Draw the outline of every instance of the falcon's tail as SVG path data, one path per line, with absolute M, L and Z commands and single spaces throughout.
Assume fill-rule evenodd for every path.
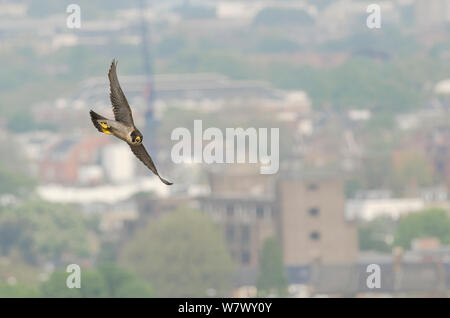
M 91 110 L 90 109 L 90 114 L 91 120 L 96 129 L 100 132 L 105 133 L 109 133 L 109 130 L 105 129 L 105 127 L 101 127 L 103 126 L 97 121 L 100 120 L 106 120 L 108 119 L 98 114 Z

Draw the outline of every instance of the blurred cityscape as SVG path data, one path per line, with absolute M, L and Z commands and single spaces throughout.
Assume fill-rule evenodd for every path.
M 81 29 L 66 27 L 68 1 L 0 0 L 0 282 L 0 297 L 205 297 L 209 296 L 262 297 L 449 297 L 450 285 L 450 0 L 380 0 L 382 28 L 370 29 L 366 25 L 368 1 L 344 0 L 244 0 L 87 1 L 79 0 Z M 172 131 L 179 126 L 193 131 L 194 121 L 200 119 L 206 127 L 280 128 L 280 168 L 278 174 L 262 175 L 257 164 L 172 163 Z M 89 109 L 112 118 L 107 71 L 112 59 L 117 57 L 119 82 L 132 108 L 136 124 L 145 134 L 144 142 L 163 177 L 175 183 L 167 187 L 134 157 L 128 146 L 110 136 L 98 133 L 89 119 Z M 66 266 L 77 263 L 82 269 L 81 290 L 66 288 Z M 380 266 L 381 288 L 371 288 L 367 283 L 369 264 Z

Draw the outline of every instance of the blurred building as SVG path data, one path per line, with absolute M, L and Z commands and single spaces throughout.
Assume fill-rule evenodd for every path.
M 276 215 L 277 209 L 275 197 L 275 179 L 267 175 L 260 175 L 251 168 L 247 169 L 238 169 L 226 170 L 222 172 L 209 173 L 209 181 L 211 189 L 211 195 L 201 198 L 200 203 L 201 210 L 208 214 L 214 221 L 222 226 L 228 247 L 232 257 L 236 263 L 243 267 L 257 268 L 259 264 L 260 251 L 263 243 L 266 238 L 277 235 Z
M 276 177 L 254 173 L 250 170 L 241 170 L 226 170 L 210 174 L 211 195 L 200 199 L 200 208 L 222 227 L 231 255 L 240 268 L 238 284 L 254 284 L 259 265 L 260 254 L 264 241 L 270 237 L 275 237 L 280 241 L 283 252 L 283 259 L 290 280 L 297 280 L 299 276 L 305 276 L 299 280 L 307 280 L 310 266 L 315 262 L 326 264 L 345 264 L 357 262 L 358 244 L 357 229 L 355 225 L 345 219 L 345 200 L 342 181 L 338 176 L 324 175 L 292 175 Z
M 424 209 L 425 205 L 425 201 L 421 198 L 364 198 L 358 199 L 348 200 L 346 204 L 346 216 L 351 219 L 369 221 L 381 216 L 386 216 L 393 219 L 397 219 L 410 213 Z
M 195 73 L 193 74 L 158 74 L 153 77 L 152 85 L 156 100 L 168 101 L 173 100 L 184 102 L 189 101 L 234 99 L 239 98 L 244 99 L 257 97 L 261 99 L 280 99 L 283 95 L 266 82 L 246 80 L 232 80 L 223 75 L 211 73 Z M 105 105 L 109 105 L 108 97 L 105 93 L 104 88 L 107 83 L 107 79 L 103 77 L 98 78 L 91 78 L 83 82 L 80 90 L 74 94 L 73 98 L 87 101 L 87 104 L 98 101 L 104 101 Z M 145 76 L 128 76 L 124 75 L 120 77 L 123 90 L 125 91 L 130 104 L 136 104 L 140 102 L 136 99 L 142 98 L 142 93 L 145 92 L 148 84 Z
M 133 153 L 130 151 L 129 146 L 124 143 L 116 143 L 105 146 L 102 152 L 102 160 L 105 171 L 109 180 L 116 183 L 129 181 L 133 178 L 135 170 L 135 159 Z
M 295 175 L 291 174 L 282 178 L 279 182 L 278 189 L 280 233 L 284 256 L 284 262 L 287 267 L 303 266 L 316 262 L 328 264 L 356 263 L 358 251 L 358 238 L 356 225 L 345 218 L 345 197 L 342 177 L 332 175 L 312 174 Z
M 79 182 L 94 183 L 98 182 L 103 178 L 102 171 L 99 165 L 99 154 L 101 148 L 111 141 L 105 138 L 93 137 L 84 138 L 70 137 L 61 139 L 57 141 L 44 150 L 44 154 L 39 162 L 39 176 L 42 181 L 48 183 L 74 184 Z
M 427 134 L 427 138 L 425 144 L 426 152 L 430 159 L 432 163 L 435 174 L 441 176 L 448 190 L 450 191 L 450 128 L 446 126 L 438 126 L 433 129 Z
M 74 137 L 62 138 L 52 143 L 45 149 L 41 150 L 42 154 L 38 160 L 38 173 L 41 180 L 46 183 L 55 183 L 68 185 L 97 184 L 106 180 L 113 183 L 130 182 L 135 174 L 135 165 L 136 161 L 132 153 L 127 145 L 120 143 L 113 143 L 111 139 L 100 135 L 90 135 L 82 138 Z
M 319 265 L 313 266 L 310 282 L 314 294 L 323 294 L 339 296 L 356 296 L 365 297 L 401 295 L 412 295 L 424 297 L 448 297 L 450 285 L 450 251 L 448 246 L 441 246 L 437 238 L 428 237 L 414 240 L 410 251 L 405 251 L 396 248 L 392 253 L 363 252 L 359 255 L 357 264 Z M 372 271 L 368 271 L 369 264 L 379 266 L 380 272 L 380 283 L 379 288 L 369 288 L 367 280 Z

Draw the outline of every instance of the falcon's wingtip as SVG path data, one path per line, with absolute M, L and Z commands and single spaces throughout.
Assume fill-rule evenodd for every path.
M 114 59 L 112 60 L 108 74 L 108 75 L 112 73 L 111 72 L 112 70 L 117 68 L 118 60 L 116 58 L 112 58 Z
M 160 180 L 165 184 L 168 185 L 172 185 L 173 183 L 166 180 L 159 176 Z

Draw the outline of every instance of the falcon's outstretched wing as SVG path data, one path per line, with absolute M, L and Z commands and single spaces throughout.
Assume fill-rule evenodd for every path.
M 161 177 L 158 172 L 153 162 L 153 161 L 148 153 L 145 148 L 144 145 L 141 144 L 136 146 L 130 145 L 130 147 L 132 151 L 138 159 L 139 159 L 155 174 L 159 177 L 161 181 L 167 185 L 171 185 L 174 184 L 162 178 Z
M 123 92 L 120 86 L 117 75 L 116 70 L 117 61 L 113 60 L 108 73 L 108 77 L 110 82 L 110 98 L 113 108 L 115 120 L 120 122 L 128 126 L 134 126 L 131 109 Z

